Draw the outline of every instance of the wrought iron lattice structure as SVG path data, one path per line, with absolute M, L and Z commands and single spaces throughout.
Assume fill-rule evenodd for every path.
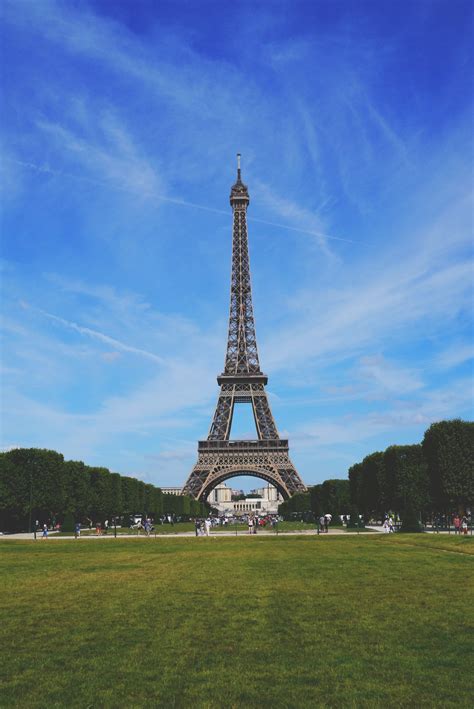
M 228 338 L 224 372 L 216 378 L 220 387 L 216 409 L 207 440 L 198 442 L 198 460 L 183 488 L 183 493 L 191 495 L 198 499 L 206 499 L 213 488 L 226 479 L 243 474 L 259 477 L 276 486 L 285 500 L 297 492 L 305 491 L 306 487 L 290 460 L 288 442 L 280 438 L 270 408 L 265 389 L 268 379 L 260 369 L 253 313 L 246 213 L 250 201 L 247 187 L 241 180 L 240 155 L 238 155 L 237 182 L 231 187 L 230 202 L 233 212 L 232 268 Z M 246 403 L 252 405 L 258 440 L 229 440 L 235 403 Z

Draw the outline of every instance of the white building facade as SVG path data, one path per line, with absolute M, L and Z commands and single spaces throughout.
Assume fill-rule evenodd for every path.
M 232 497 L 236 497 L 240 495 L 242 491 L 232 489 L 223 482 L 213 489 L 208 498 L 208 502 L 212 507 L 217 509 L 220 515 L 237 516 L 241 516 L 251 514 L 263 515 L 270 514 L 277 514 L 279 504 L 283 502 L 283 498 L 274 486 L 269 484 L 264 487 L 253 490 L 243 499 L 237 500 L 232 500 Z

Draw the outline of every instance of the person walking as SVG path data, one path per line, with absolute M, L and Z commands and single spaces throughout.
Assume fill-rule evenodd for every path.
M 42 531 L 42 539 L 47 539 L 48 537 L 48 528 L 46 522 L 43 526 Z
M 205 521 L 205 533 L 208 538 L 210 536 L 211 522 L 210 518 L 208 516 Z
M 463 516 L 462 518 L 461 525 L 460 529 L 462 534 L 467 535 L 468 533 L 468 520 L 466 516 Z
M 454 533 L 456 534 L 460 534 L 461 523 L 461 519 L 458 514 L 456 514 L 453 520 L 454 528 Z
M 249 516 L 248 519 L 248 533 L 251 534 L 253 533 L 253 529 L 254 523 L 253 517 Z
M 78 539 L 76 538 L 80 537 L 80 532 L 81 530 L 80 523 L 76 523 L 75 526 L 75 538 Z
M 320 533 L 324 533 L 325 529 L 325 518 L 323 514 L 319 519 L 319 529 Z

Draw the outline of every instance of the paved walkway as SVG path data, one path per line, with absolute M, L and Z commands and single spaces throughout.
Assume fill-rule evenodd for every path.
M 279 535 L 308 536 L 318 536 L 317 530 L 297 530 L 277 532 L 270 530 L 261 530 L 255 535 L 251 535 L 247 532 L 243 530 L 235 531 L 227 531 L 211 532 L 210 536 L 214 538 L 225 537 L 253 538 L 261 536 L 272 537 L 278 537 Z M 151 534 L 148 539 L 191 538 L 202 538 L 196 537 L 194 531 L 186 532 L 174 532 L 158 534 Z M 14 534 L 0 535 L 0 541 L 15 540 L 34 540 L 34 533 L 18 533 Z M 361 534 L 372 534 L 372 532 L 363 531 L 359 532 L 348 532 L 339 528 L 329 529 L 328 534 L 320 534 L 321 537 L 325 537 L 341 535 L 346 536 Z M 112 530 L 106 535 L 104 534 L 99 536 L 95 534 L 85 535 L 81 535 L 78 540 L 103 540 L 115 538 Z M 48 532 L 48 540 L 75 540 L 74 535 L 66 536 L 61 536 L 54 532 Z M 143 534 L 130 533 L 132 534 L 118 534 L 116 539 L 143 539 L 148 538 Z M 42 541 L 41 531 L 37 535 L 37 541 Z M 379 531 L 374 528 L 373 531 Z
M 253 538 L 261 536 L 272 537 L 276 538 L 281 535 L 286 536 L 314 536 L 318 535 L 317 530 L 309 529 L 276 532 L 272 530 L 261 530 L 255 535 L 251 535 L 242 529 L 237 532 L 230 529 L 231 530 L 211 532 L 210 536 L 214 538 L 225 537 Z M 383 533 L 384 530 L 382 526 L 371 525 L 366 528 L 371 531 L 348 532 L 340 528 L 334 528 L 329 530 L 328 534 L 321 533 L 319 536 L 323 538 L 337 536 L 372 535 L 374 532 Z M 173 532 L 158 534 L 151 534 L 148 539 L 193 538 L 205 538 L 203 537 L 196 537 L 194 531 L 186 532 Z M 17 540 L 34 540 L 34 533 L 19 533 L 15 534 L 0 534 L 0 541 Z M 94 534 L 80 536 L 78 540 L 101 540 L 114 539 L 113 529 L 109 529 L 109 533 L 98 536 Z M 137 532 L 128 534 L 118 534 L 116 539 L 146 539 L 147 537 L 143 534 L 137 534 Z M 48 534 L 48 540 L 75 540 L 74 535 L 66 536 L 61 536 L 56 532 L 50 532 Z M 41 532 L 37 532 L 37 541 L 42 541 Z M 449 535 L 449 531 L 442 531 L 438 534 Z M 431 530 L 424 533 L 435 534 Z

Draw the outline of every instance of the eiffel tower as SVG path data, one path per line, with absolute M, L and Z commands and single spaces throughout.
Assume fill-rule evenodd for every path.
M 280 438 L 272 415 L 265 388 L 269 378 L 260 370 L 255 330 L 252 301 L 246 213 L 250 201 L 247 187 L 241 180 L 240 153 L 237 157 L 237 180 L 231 189 L 230 202 L 233 212 L 233 229 L 231 295 L 227 349 L 224 372 L 216 378 L 221 390 L 207 440 L 198 442 L 198 460 L 184 486 L 183 493 L 205 500 L 214 487 L 225 480 L 238 475 L 248 475 L 261 478 L 275 486 L 286 500 L 296 492 L 303 492 L 307 489 L 290 459 L 288 441 Z M 251 404 L 259 440 L 229 440 L 235 403 Z

